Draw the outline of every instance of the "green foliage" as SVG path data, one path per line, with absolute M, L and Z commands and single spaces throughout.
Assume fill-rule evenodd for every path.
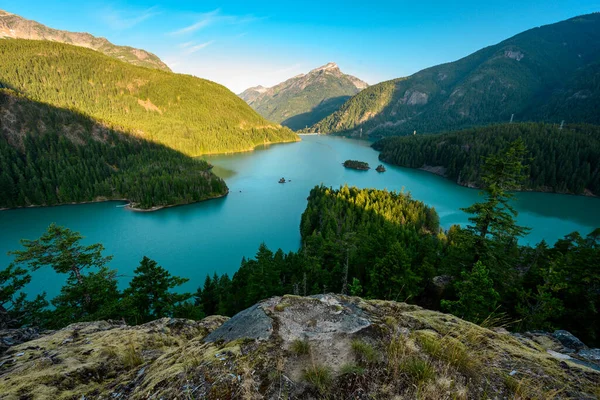
M 402 363 L 401 367 L 401 371 L 405 374 L 414 382 L 420 384 L 424 383 L 435 378 L 436 374 L 435 370 L 431 364 L 427 361 L 416 357 L 409 357 Z
M 364 367 L 351 363 L 346 363 L 348 364 L 343 364 L 340 369 L 340 375 L 357 375 L 359 376 L 364 374 L 366 370 Z
M 346 160 L 343 164 L 345 168 L 350 168 L 360 170 L 366 170 L 370 169 L 369 165 L 368 163 L 356 160 Z
M 411 259 L 400 243 L 394 243 L 389 249 L 386 255 L 375 263 L 372 268 L 370 273 L 371 291 L 371 296 L 375 298 L 381 298 L 405 300 L 418 294 L 422 289 L 421 283 L 422 277 L 418 275 L 412 270 Z
M 351 296 L 361 296 L 363 292 L 363 288 L 361 284 L 359 279 L 355 278 L 354 277 L 350 286 L 349 284 L 349 291 Z
M 485 201 L 477 203 L 462 210 L 471 215 L 468 220 L 474 225 L 470 225 L 466 228 L 475 236 L 475 247 L 476 261 L 482 256 L 483 252 L 489 250 L 488 235 L 493 238 L 492 243 L 502 245 L 508 243 L 514 243 L 515 239 L 525 235 L 529 229 L 517 225 L 515 219 L 517 212 L 509 202 L 515 197 L 511 191 L 520 188 L 520 184 L 524 179 L 525 168 L 522 163 L 526 152 L 525 146 L 521 139 L 516 139 L 504 153 L 486 158 L 482 170 L 482 180 L 484 188 L 481 194 L 485 195 Z
M 306 355 L 310 353 L 310 344 L 307 340 L 303 340 L 297 339 L 292 342 L 292 343 L 290 347 L 291 351 L 295 354 L 299 356 L 302 355 Z
M 463 272 L 461 276 L 461 280 L 455 283 L 458 300 L 454 301 L 448 300 L 442 300 L 442 307 L 455 315 L 472 322 L 479 323 L 483 321 L 496 310 L 498 302 L 500 298 L 499 294 L 495 291 L 493 282 L 489 277 L 486 267 L 479 261 L 473 267 L 472 272 Z
M 121 316 L 122 311 L 119 305 L 120 293 L 117 287 L 117 280 L 116 271 L 102 265 L 97 272 L 89 272 L 78 277 L 73 274 L 69 275 L 58 296 L 51 300 L 54 309 L 51 314 L 51 319 L 47 324 L 52 328 L 60 328 L 74 322 L 85 321 L 93 321 L 111 319 L 116 319 Z
M 323 133 L 338 133 L 376 137 L 392 135 L 411 135 L 416 131 L 417 135 L 501 122 L 509 122 L 514 113 L 514 121 L 531 121 L 600 123 L 599 105 L 600 99 L 599 59 L 600 55 L 600 15 L 594 13 L 526 31 L 495 45 L 487 47 L 457 61 L 427 68 L 409 77 L 385 82 L 369 87 L 350 99 L 336 112 L 314 125 L 311 130 Z
M 303 374 L 303 379 L 312 385 L 322 394 L 328 391 L 330 387 L 333 380 L 332 374 L 329 368 L 324 366 L 314 365 L 305 370 Z
M 378 361 L 378 353 L 376 349 L 370 344 L 360 340 L 356 339 L 351 342 L 351 347 L 353 351 L 359 365 L 364 365 L 373 364 Z
M 443 167 L 443 175 L 449 179 L 463 185 L 484 186 L 482 167 L 486 157 L 500 153 L 512 142 L 520 138 L 527 147 L 529 174 L 521 184 L 521 189 L 567 193 L 582 194 L 586 191 L 596 194 L 600 194 L 600 128 L 590 125 L 565 125 L 562 130 L 557 124 L 523 123 L 515 123 L 476 128 L 436 135 L 423 135 L 387 138 L 375 143 L 373 147 L 381 151 L 379 157 L 382 161 L 406 167 L 419 168 L 426 166 Z
M 78 113 L 31 101 L 7 89 L 0 89 L 0 112 L 12 117 L 0 120 L 0 207 L 13 207 L 33 205 L 51 205 L 107 199 L 128 199 L 138 208 L 189 203 L 226 194 L 228 189 L 223 180 L 211 173 L 209 163 L 188 157 L 164 146 L 109 129 Z M 29 132 L 24 137 L 17 132 Z
M 178 294 L 171 291 L 189 280 L 171 275 L 167 270 L 160 266 L 154 261 L 144 256 L 140 263 L 139 267 L 134 271 L 135 275 L 130 282 L 129 286 L 123 293 L 124 298 L 123 303 L 127 313 L 129 313 L 131 320 L 136 323 L 144 323 L 165 316 L 172 316 L 177 306 L 186 301 L 193 296 L 189 293 Z
M 43 267 L 49 266 L 54 269 L 56 273 L 67 274 L 81 284 L 82 273 L 89 268 L 102 268 L 111 260 L 112 256 L 102 257 L 103 245 L 98 243 L 84 247 L 80 242 L 83 238 L 78 232 L 74 232 L 67 228 L 61 227 L 53 223 L 39 239 L 34 240 L 22 239 L 20 244 L 26 249 L 9 252 L 16 257 L 14 261 L 16 265 L 22 264 L 26 265 L 33 271 Z
M 43 323 L 44 315 L 43 309 L 48 305 L 44 294 L 39 295 L 32 301 L 26 300 L 26 294 L 21 291 L 31 280 L 31 277 L 25 269 L 10 264 L 8 267 L 0 271 L 0 329 L 13 328 L 23 326 L 34 326 Z
M 92 50 L 48 41 L 4 40 L 0 42 L 0 87 L 11 88 L 31 100 L 78 112 L 109 127 L 150 141 L 157 142 L 190 156 L 213 153 L 251 150 L 260 144 L 298 140 L 296 135 L 288 129 L 268 122 L 251 109 L 247 104 L 224 87 L 213 82 L 185 75 L 134 66 L 111 58 Z M 31 124 L 39 123 L 32 119 Z

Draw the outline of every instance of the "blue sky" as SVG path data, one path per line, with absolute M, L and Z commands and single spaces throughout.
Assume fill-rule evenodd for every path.
M 187 73 L 221 83 L 237 93 L 250 86 L 259 85 L 269 86 L 334 60 L 344 72 L 355 75 L 371 84 L 411 74 L 426 67 L 455 60 L 530 28 L 558 21 L 582 14 L 600 11 L 600 0 L 444 1 L 345 1 L 329 0 L 296 2 L 284 1 L 182 1 L 138 0 L 96 1 L 0 0 L 0 8 L 58 29 L 89 32 L 118 44 L 143 48 L 158 55 L 176 72 Z

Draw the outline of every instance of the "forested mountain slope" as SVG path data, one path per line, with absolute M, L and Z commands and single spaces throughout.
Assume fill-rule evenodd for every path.
M 556 122 L 563 120 L 570 122 L 600 123 L 600 49 L 600 12 L 573 18 L 565 21 L 528 30 L 498 44 L 487 47 L 457 61 L 428 68 L 408 77 L 385 82 L 369 87 L 352 98 L 336 112 L 313 126 L 312 130 L 323 133 L 339 132 L 356 136 L 380 136 L 430 133 L 498 122 L 508 122 L 514 113 L 514 121 L 527 121 L 534 120 Z
M 224 195 L 229 191 L 224 181 L 210 172 L 210 167 L 206 162 L 191 158 L 162 145 L 111 129 L 84 115 L 67 109 L 62 109 L 31 100 L 9 89 L 0 89 L 0 208 L 36 205 L 49 205 L 110 199 L 129 199 L 138 209 L 188 203 Z
M 29 20 L 8 12 L 0 10 L 0 39 L 21 39 L 44 40 L 69 44 L 89 48 L 100 52 L 104 54 L 135 65 L 167 71 L 170 71 L 169 67 L 164 63 L 155 55 L 144 50 L 134 48 L 127 46 L 121 46 L 115 45 L 104 38 L 96 37 L 88 33 L 63 31 L 50 28 L 35 21 Z
M 219 84 L 190 76 L 134 66 L 114 59 L 89 49 L 46 41 L 8 40 L 0 42 L 0 87 L 11 88 L 32 100 L 82 113 L 108 126 L 169 147 L 190 156 L 212 153 L 242 151 L 250 150 L 259 144 L 299 140 L 291 130 L 265 120 L 234 94 Z
M 278 122 L 295 130 L 302 129 L 312 125 L 328 115 L 336 111 L 349 98 L 368 86 L 366 83 L 353 76 L 342 73 L 336 63 L 329 63 L 304 74 L 298 75 L 270 88 L 265 88 L 261 86 L 250 88 L 239 95 L 245 100 L 250 106 L 267 119 Z
M 518 138 L 522 138 L 527 147 L 530 157 L 527 163 L 530 168 L 529 175 L 522 188 L 526 190 L 549 191 L 563 193 L 600 195 L 600 128 L 592 125 L 565 125 L 562 130 L 557 124 L 528 123 L 495 125 L 442 134 L 384 138 L 372 146 L 380 152 L 379 160 L 406 167 L 421 168 L 435 172 L 465 186 L 481 186 L 481 168 L 485 157 L 496 153 Z

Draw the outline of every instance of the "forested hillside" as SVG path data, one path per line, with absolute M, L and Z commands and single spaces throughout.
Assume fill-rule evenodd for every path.
M 210 172 L 210 166 L 204 161 L 194 159 L 162 145 L 111 129 L 80 113 L 35 102 L 9 89 L 0 89 L 0 208 L 36 205 L 48 205 L 109 199 L 128 199 L 138 208 L 181 204 L 198 201 L 226 194 L 228 189 L 224 181 Z
M 72 32 L 54 29 L 31 20 L 26 19 L 6 11 L 0 10 L 0 39 L 22 39 L 43 40 L 64 43 L 93 49 L 99 52 L 109 56 L 132 64 L 149 68 L 154 68 L 166 71 L 170 71 L 169 67 L 155 55 L 144 50 L 134 48 L 127 46 L 118 46 L 101 37 L 96 37 L 88 33 L 80 32 Z
M 549 191 L 563 193 L 600 195 L 600 128 L 592 125 L 565 125 L 562 130 L 558 124 L 522 123 L 495 125 L 436 135 L 414 135 L 386 138 L 374 143 L 373 147 L 380 151 L 379 159 L 392 164 L 406 167 L 432 170 L 462 185 L 481 187 L 481 169 L 485 157 L 497 153 L 509 143 L 521 137 L 528 149 L 529 157 L 527 163 L 530 169 L 528 177 L 520 188 L 524 190 Z
M 259 144 L 299 140 L 291 130 L 269 122 L 260 116 L 240 99 L 224 87 L 215 83 L 198 78 L 130 65 L 88 49 L 48 41 L 8 40 L 0 42 L 0 87 L 9 88 L 26 96 L 32 100 L 82 113 L 112 128 L 152 141 L 160 143 L 190 156 L 196 156 L 201 154 L 250 150 Z
M 248 89 L 240 95 L 250 106 L 267 119 L 274 121 L 295 130 L 304 129 L 336 111 L 349 98 L 368 86 L 366 83 L 353 76 L 342 73 L 336 63 L 329 63 L 304 74 L 298 75 L 270 88 L 260 86 Z
M 336 112 L 313 126 L 311 130 L 323 133 L 341 133 L 357 136 L 381 136 L 431 133 L 499 122 L 509 122 L 514 113 L 514 121 L 584 122 L 600 124 L 600 113 L 597 112 L 600 100 L 600 13 L 594 13 L 573 18 L 565 21 L 528 30 L 498 44 L 487 47 L 457 61 L 428 68 L 408 77 L 385 82 L 367 88 L 349 100 Z

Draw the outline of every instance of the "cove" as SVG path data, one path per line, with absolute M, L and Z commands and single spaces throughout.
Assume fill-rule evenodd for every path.
M 36 239 L 52 221 L 82 233 L 86 244 L 101 242 L 107 248 L 105 253 L 114 255 L 111 266 L 119 271 L 122 285 L 126 285 L 143 256 L 149 256 L 174 274 L 191 279 L 182 289 L 192 291 L 202 284 L 207 273 L 235 273 L 243 256 L 252 257 L 262 241 L 272 249 L 297 250 L 300 244 L 299 225 L 310 188 L 320 184 L 337 187 L 346 183 L 351 186 L 410 191 L 413 197 L 436 208 L 443 227 L 467 223 L 467 216 L 459 210 L 478 200 L 478 191 L 460 186 L 427 172 L 386 165 L 387 173 L 378 173 L 373 169 L 379 164 L 377 152 L 369 147 L 370 143 L 341 137 L 303 136 L 301 142 L 268 146 L 253 152 L 205 157 L 214 165 L 214 172 L 225 179 L 230 189 L 230 194 L 224 198 L 147 213 L 139 213 L 124 209 L 121 202 L 112 202 L 0 211 L 0 268 L 5 268 L 12 259 L 6 253 L 19 247 L 20 238 Z M 543 193 L 518 193 L 515 205 L 519 213 L 518 222 L 533 229 L 521 242 L 534 244 L 544 239 L 551 244 L 568 233 L 578 231 L 585 235 L 600 225 L 600 199 L 584 197 Z M 50 298 L 58 293 L 63 282 L 51 269 L 34 272 L 32 283 L 26 288 L 31 296 L 46 290 Z M 342 164 L 347 158 L 369 162 L 372 169 L 367 172 L 343 168 Z M 292 181 L 284 184 L 277 183 L 281 176 Z

